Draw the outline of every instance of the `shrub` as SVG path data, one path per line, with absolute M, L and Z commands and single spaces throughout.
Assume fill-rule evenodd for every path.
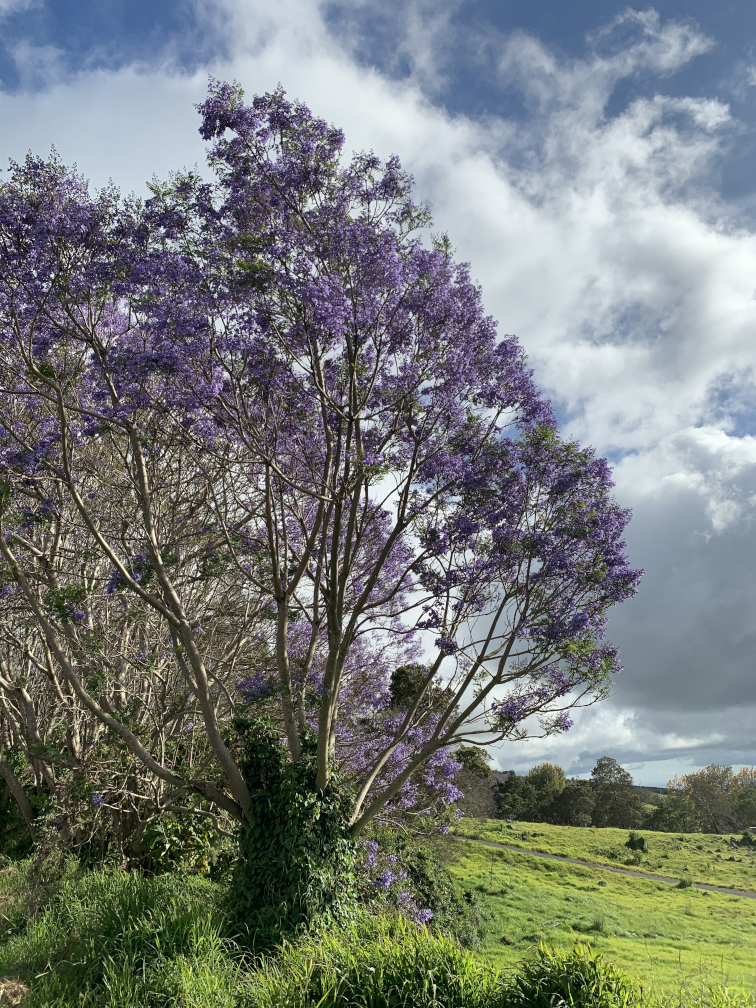
M 420 841 L 393 829 L 375 830 L 378 855 L 383 858 L 396 857 L 395 870 L 403 875 L 399 888 L 409 891 L 414 906 L 431 911 L 432 916 L 427 921 L 431 933 L 454 937 L 463 947 L 475 949 L 480 946 L 483 934 L 483 912 L 473 893 L 463 888 L 452 876 L 443 862 L 437 847 L 428 839 Z M 369 906 L 371 902 L 380 910 L 382 904 L 387 910 L 391 905 L 391 892 L 378 893 L 368 890 L 365 894 Z
M 613 964 L 605 961 L 602 955 L 583 945 L 577 945 L 568 952 L 548 948 L 542 945 L 533 958 L 520 964 L 502 1004 L 501 1008 L 579 1008 L 633 1008 L 647 1005 L 642 986 Z
M 628 840 L 625 845 L 625 846 L 634 851 L 646 853 L 648 849 L 646 839 L 640 834 L 634 831 L 630 831 Z
M 249 986 L 244 1008 L 378 1008 L 505 1008 L 505 986 L 501 975 L 448 937 L 431 935 L 428 931 L 398 916 L 393 919 L 366 916 L 336 934 L 327 932 L 284 947 L 277 956 L 264 962 Z

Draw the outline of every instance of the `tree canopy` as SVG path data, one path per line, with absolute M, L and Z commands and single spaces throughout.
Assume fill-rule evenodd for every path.
M 311 761 L 312 772 L 293 774 L 302 789 L 325 795 L 337 778 L 348 789 L 336 804 L 352 837 L 375 819 L 425 814 L 456 799 L 454 747 L 567 730 L 570 707 L 602 697 L 619 666 L 616 650 L 603 639 L 607 610 L 635 593 L 640 573 L 629 568 L 622 537 L 629 515 L 613 501 L 608 463 L 558 435 L 552 410 L 537 390 L 515 337 L 498 335 L 466 266 L 455 261 L 447 240 L 422 241 L 430 220 L 396 159 L 361 153 L 345 159 L 343 135 L 279 91 L 245 102 L 239 87 L 215 82 L 199 110 L 214 180 L 183 172 L 153 186 L 150 199 L 122 198 L 112 187 L 91 195 L 83 179 L 57 161 L 28 157 L 0 187 L 0 700 L 1 771 L 33 826 L 20 775 L 6 755 L 20 752 L 55 799 L 60 829 L 71 829 L 74 806 L 111 810 L 137 836 L 153 816 L 175 809 L 249 828 L 257 809 L 239 732 L 282 744 L 284 764 Z

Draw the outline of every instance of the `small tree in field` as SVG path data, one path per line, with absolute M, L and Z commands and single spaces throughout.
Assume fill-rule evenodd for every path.
M 628 568 L 621 536 L 629 515 L 612 503 L 607 463 L 558 437 L 550 409 L 537 393 L 514 337 L 499 338 L 465 266 L 454 263 L 445 239 L 427 249 L 416 233 L 430 222 L 395 158 L 382 165 L 371 153 L 342 162 L 343 136 L 277 91 L 245 105 L 239 88 L 218 84 L 200 110 L 216 182 L 178 174 L 143 204 L 107 190 L 91 198 L 81 180 L 58 164 L 29 158 L 0 189 L 2 586 L 11 689 L 25 660 L 52 670 L 74 706 L 127 749 L 135 770 L 133 794 L 148 780 L 151 808 L 169 808 L 191 793 L 204 803 L 201 812 L 237 818 L 248 871 L 237 882 L 249 905 L 286 905 L 293 921 L 329 904 L 339 886 L 330 869 L 372 821 L 424 813 L 455 798 L 450 747 L 494 742 L 569 728 L 568 708 L 602 697 L 617 666 L 616 651 L 602 640 L 607 608 L 633 594 L 640 574 Z M 159 666 L 173 685 L 176 704 L 199 724 L 210 763 L 170 760 L 185 714 L 166 727 L 162 694 L 153 687 Z M 113 702 L 127 673 L 130 708 Z

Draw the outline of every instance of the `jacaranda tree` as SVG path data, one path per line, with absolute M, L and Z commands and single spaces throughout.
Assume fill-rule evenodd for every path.
M 82 180 L 56 162 L 27 158 L 0 188 L 0 450 L 3 637 L 7 650 L 1 687 L 9 697 L 30 662 L 57 684 L 97 737 L 117 739 L 134 773 L 113 792 L 155 813 L 193 794 L 197 813 L 234 816 L 241 825 L 249 903 L 298 905 L 300 916 L 328 900 L 325 864 L 348 858 L 353 840 L 373 821 L 428 812 L 456 797 L 450 747 L 568 729 L 568 708 L 601 697 L 618 666 L 616 651 L 602 638 L 608 608 L 633 594 L 640 574 L 627 566 L 622 535 L 629 515 L 614 504 L 606 461 L 559 438 L 549 405 L 539 395 L 514 337 L 499 337 L 465 265 L 454 262 L 446 238 L 423 244 L 429 214 L 411 200 L 411 181 L 394 158 L 383 164 L 371 153 L 343 159 L 343 135 L 277 91 L 244 104 L 239 87 L 214 83 L 200 113 L 215 181 L 178 173 L 143 202 L 121 198 L 112 188 L 91 196 Z M 54 744 L 42 738 L 32 755 L 43 762 L 82 759 L 60 730 Z M 188 717 L 202 736 L 200 760 L 175 757 Z M 6 745 L 24 733 L 5 724 Z

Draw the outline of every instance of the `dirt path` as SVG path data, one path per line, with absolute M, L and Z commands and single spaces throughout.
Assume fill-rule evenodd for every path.
M 559 855 L 535 851 L 520 847 L 489 841 L 460 836 L 454 838 L 489 847 L 500 849 L 541 858 L 590 868 L 599 869 L 618 874 L 642 878 L 674 885 L 678 885 L 679 879 L 666 876 L 606 865 Z M 694 882 L 693 888 L 719 893 L 756 899 L 756 893 L 742 890 Z

